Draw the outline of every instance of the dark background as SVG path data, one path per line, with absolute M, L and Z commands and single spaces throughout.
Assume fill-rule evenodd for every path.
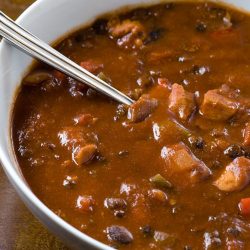
M 66 247 L 43 227 L 39 221 L 30 213 L 19 198 L 7 179 L 0 165 L 0 250 L 51 250 L 49 249 L 57 250 L 66 250 Z M 33 0 L 0 0 L 0 10 L 4 12 L 14 19 L 23 12 L 28 5 L 35 1 Z

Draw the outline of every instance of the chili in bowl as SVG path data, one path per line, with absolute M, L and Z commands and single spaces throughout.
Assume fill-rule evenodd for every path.
M 103 244 L 92 241 L 87 235 L 113 248 L 134 249 L 248 249 L 250 245 L 250 118 L 249 66 L 250 38 L 248 31 L 250 24 L 249 14 L 226 5 L 203 2 L 168 2 L 131 8 L 101 16 L 85 27 L 68 35 L 55 46 L 59 51 L 89 71 L 134 99 L 135 103 L 130 106 L 123 105 L 105 97 L 83 84 L 44 64 L 36 64 L 24 76 L 12 110 L 11 135 L 14 151 L 7 151 L 7 145 L 2 148 L 18 161 L 12 166 L 21 167 L 22 181 L 9 170 L 13 168 L 1 150 L 1 157 L 8 175 L 23 197 L 43 221 L 46 216 L 45 224 L 53 224 L 60 236 L 71 235 L 70 246 L 77 237 L 76 247 L 86 244 L 102 248 Z M 24 178 L 37 198 L 24 185 Z M 26 61 L 22 73 L 30 62 L 24 55 Z M 82 6 L 79 0 L 75 7 Z M 118 1 L 106 1 L 116 3 L 119 8 Z M 73 22 L 72 27 L 78 26 Z

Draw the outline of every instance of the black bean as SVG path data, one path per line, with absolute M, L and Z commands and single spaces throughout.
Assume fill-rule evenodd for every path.
M 96 34 L 101 35 L 105 35 L 107 31 L 107 26 L 108 20 L 106 19 L 99 19 L 92 25 L 94 26 L 92 26 Z
M 154 41 L 156 41 L 161 38 L 162 35 L 165 30 L 166 29 L 160 28 L 156 28 L 158 29 L 153 30 L 149 33 L 148 37 L 144 42 L 145 45 L 150 43 Z
M 205 23 L 201 22 L 199 22 L 196 26 L 196 31 L 203 33 L 204 32 L 207 30 L 207 25 Z
M 196 148 L 201 149 L 205 148 L 204 147 L 204 142 L 202 138 L 198 138 L 198 139 L 195 143 Z
M 149 35 L 151 39 L 151 41 L 155 41 L 159 39 L 164 31 L 164 29 L 163 28 L 160 28 L 156 29 L 152 31 L 151 31 Z
M 195 148 L 199 149 L 203 149 L 205 144 L 204 140 L 202 139 L 204 138 L 192 136 L 188 138 L 188 140 L 192 147 L 193 146 Z
M 124 199 L 118 198 L 106 198 L 104 202 L 104 205 L 105 207 L 110 209 L 113 210 L 123 209 L 123 210 L 127 208 L 127 203 Z
M 115 217 L 122 218 L 124 217 L 126 212 L 127 204 L 125 200 L 120 198 L 106 198 L 104 202 L 104 206 L 109 209 L 112 210 Z
M 114 216 L 119 218 L 123 218 L 125 215 L 125 211 L 123 210 L 115 210 L 114 212 Z
M 140 228 L 141 233 L 142 232 L 145 237 L 152 237 L 154 235 L 154 231 L 150 225 L 146 225 L 141 227 Z
M 80 33 L 75 36 L 75 41 L 78 43 L 80 43 L 84 41 L 84 37 L 83 34 Z
M 125 227 L 121 226 L 114 225 L 112 226 L 111 226 L 106 229 L 107 235 L 109 240 L 117 242 L 123 244 L 128 244 L 132 242 L 133 240 L 133 236 L 130 231 L 128 231 Z
M 224 150 L 224 155 L 228 156 L 233 159 L 234 159 L 238 157 L 246 155 L 245 154 L 245 152 L 243 148 L 239 145 L 234 144 L 228 147 L 228 148 Z

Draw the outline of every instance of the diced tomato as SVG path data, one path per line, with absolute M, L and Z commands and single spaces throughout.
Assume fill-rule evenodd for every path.
M 250 198 L 244 198 L 242 199 L 241 199 L 239 204 L 238 204 L 241 214 L 245 216 L 249 216 L 250 214 Z
M 90 59 L 91 60 L 88 60 L 80 62 L 80 66 L 87 70 L 88 71 L 94 74 L 96 74 L 100 73 L 100 70 L 103 69 L 104 65 L 103 67 L 103 64 L 98 63 Z

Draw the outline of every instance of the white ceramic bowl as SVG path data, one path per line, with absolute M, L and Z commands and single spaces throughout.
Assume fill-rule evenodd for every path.
M 22 199 L 30 209 L 40 220 L 40 221 L 72 248 L 81 249 L 111 249 L 111 248 L 85 235 L 64 221 L 56 215 L 48 208 L 34 195 L 25 181 L 15 159 L 11 141 L 11 118 L 13 103 L 15 99 L 16 91 L 24 75 L 27 71 L 32 62 L 31 58 L 11 46 L 7 42 L 2 41 L 0 47 L 0 157 L 5 172 Z M 127 5 L 151 3 L 153 1 L 141 0 L 71 0 L 38 0 L 19 17 L 17 22 L 46 42 L 51 43 L 59 38 L 81 26 L 94 20 L 99 15 Z M 250 1 L 242 0 L 223 0 L 225 2 L 250 11 Z

